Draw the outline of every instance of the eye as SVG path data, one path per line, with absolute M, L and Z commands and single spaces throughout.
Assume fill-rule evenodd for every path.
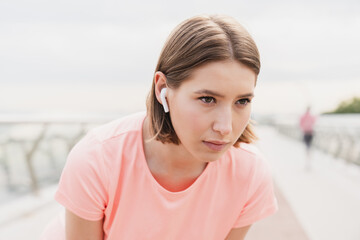
M 216 102 L 215 98 L 207 96 L 202 97 L 198 98 L 204 103 L 208 104 L 215 103 Z
M 244 98 L 246 99 L 241 99 L 237 101 L 237 103 L 243 106 L 245 106 L 252 101 L 248 98 Z

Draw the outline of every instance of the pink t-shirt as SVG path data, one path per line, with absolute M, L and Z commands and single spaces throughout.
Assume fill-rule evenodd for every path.
M 273 191 L 272 179 L 267 165 L 252 145 L 242 144 L 240 148 L 231 148 L 222 158 L 217 161 L 209 163 L 203 172 L 192 185 L 185 190 L 178 192 L 171 192 L 162 187 L 153 177 L 148 167 L 144 154 L 142 136 L 142 126 L 145 116 L 145 112 L 117 120 L 92 130 L 71 150 L 61 177 L 55 199 L 69 210 L 81 217 L 88 220 L 99 220 L 104 218 L 103 229 L 107 240 L 129 239 L 133 240 L 158 239 L 216 240 L 225 239 L 232 228 L 237 228 L 249 225 L 274 213 L 277 209 L 277 203 Z M 55 234 L 60 239 L 64 239 L 64 221 L 63 217 L 52 223 L 45 233 L 42 239 L 54 239 Z
M 313 131 L 316 120 L 315 116 L 311 115 L 311 113 L 310 112 L 306 112 L 305 114 L 301 116 L 300 121 L 300 126 L 301 128 L 304 133 L 312 133 Z

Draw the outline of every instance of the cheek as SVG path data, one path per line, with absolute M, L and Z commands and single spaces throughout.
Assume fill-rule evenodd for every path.
M 242 134 L 249 122 L 251 113 L 251 109 L 250 108 L 245 112 L 241 112 L 243 113 L 239 115 L 236 120 L 237 123 L 234 128 L 236 132 L 236 135 L 240 136 Z
M 171 113 L 172 122 L 174 127 L 175 131 L 180 139 L 185 138 L 190 138 L 195 135 L 201 135 L 207 128 L 207 124 L 205 115 L 200 113 L 199 109 L 193 104 L 189 103 L 190 104 L 185 104 L 181 107 L 176 107 Z
M 189 122 L 190 124 L 189 129 L 191 129 L 191 132 L 194 133 L 202 133 L 208 128 L 208 124 L 206 121 L 205 115 L 200 113 L 198 113 L 200 112 L 195 110 L 193 111 L 189 111 Z

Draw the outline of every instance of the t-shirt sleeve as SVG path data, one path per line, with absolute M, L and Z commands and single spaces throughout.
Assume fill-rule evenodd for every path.
M 60 179 L 58 189 L 55 195 L 55 199 L 67 209 L 82 218 L 87 220 L 96 221 L 103 218 L 105 209 L 107 204 L 108 174 L 107 174 L 101 149 L 101 142 L 97 140 L 93 134 L 89 133 L 70 151 Z
M 234 228 L 238 228 L 250 225 L 257 221 L 267 217 L 275 213 L 278 209 L 277 201 L 274 194 L 273 183 L 271 173 L 269 167 L 262 157 L 256 158 L 256 163 L 252 172 L 252 180 L 249 185 L 247 195 L 246 202 L 240 214 L 233 227 Z

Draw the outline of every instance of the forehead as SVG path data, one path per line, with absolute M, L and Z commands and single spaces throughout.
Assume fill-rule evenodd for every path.
M 245 65 L 237 61 L 232 60 L 223 61 L 211 62 L 203 65 L 193 70 L 189 78 L 181 84 L 180 88 L 185 89 L 193 89 L 202 88 L 216 90 L 224 90 L 228 91 L 232 90 L 241 91 L 253 91 L 255 85 L 256 79 L 256 75 L 254 71 Z

